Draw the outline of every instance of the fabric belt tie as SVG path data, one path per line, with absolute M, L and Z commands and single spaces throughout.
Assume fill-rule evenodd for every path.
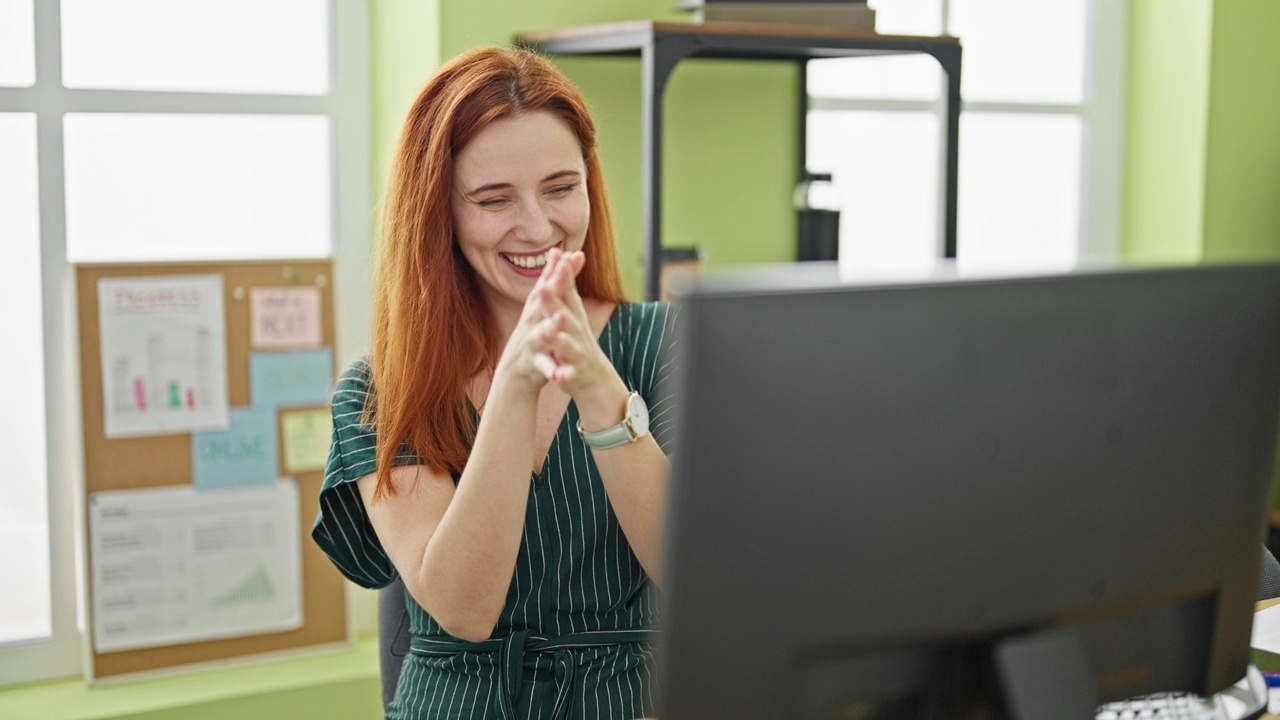
M 494 638 L 476 643 L 437 637 L 411 636 L 410 652 L 428 657 L 448 657 L 462 652 L 485 653 L 498 653 L 500 667 L 499 690 L 495 699 L 496 712 L 501 720 L 517 720 L 514 705 L 522 691 L 524 670 L 526 659 L 532 659 L 536 664 L 536 655 L 551 654 L 557 691 L 551 719 L 559 720 L 565 716 L 574 685 L 573 660 L 570 650 L 603 647 L 622 644 L 655 642 L 659 634 L 658 630 L 623 630 L 583 632 L 552 637 L 534 634 L 527 629 L 512 632 L 502 638 Z

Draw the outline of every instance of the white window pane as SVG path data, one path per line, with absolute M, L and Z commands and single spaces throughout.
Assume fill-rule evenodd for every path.
M 813 60 L 807 64 L 809 94 L 814 97 L 871 99 L 903 99 L 930 100 L 939 97 L 944 74 L 938 62 L 930 56 L 917 54 L 879 57 L 865 57 Z
M 33 85 L 35 78 L 33 9 L 32 0 L 0 0 L 0 86 L 24 87 Z
M 840 225 L 840 265 L 857 267 L 861 270 L 893 270 L 931 266 L 937 254 L 938 236 L 937 220 L 940 129 L 937 116 L 931 113 L 848 111 L 813 111 L 809 113 L 807 164 L 812 172 L 830 172 L 842 198 Z
M 34 114 L 0 113 L 0 202 L 0 306 L 11 310 L 0 314 L 0 337 L 21 351 L 0 354 L 0 375 L 10 380 L 6 383 L 4 405 L 21 411 L 6 413 L 0 424 L 0 456 L 6 459 L 5 473 L 0 473 L 0 546 L 9 550 L 0 554 L 0 578 L 4 578 L 4 588 L 0 592 L 0 643 L 48 637 L 51 633 L 50 562 L 48 524 L 41 283 L 36 154 L 36 124 Z
M 810 95 L 817 97 L 896 99 L 932 99 L 939 96 L 943 75 L 940 65 L 931 56 L 915 54 L 894 56 L 847 58 L 812 61 L 808 63 L 808 89 Z M 941 32 L 942 22 L 941 0 L 882 0 L 869 4 L 876 9 L 876 30 L 881 34 L 936 35 Z
M 960 37 L 964 48 L 962 95 L 966 101 L 1051 102 L 1082 103 L 1085 68 L 1087 0 L 1030 1 L 1026 0 L 950 0 L 950 33 Z
M 872 0 L 867 4 L 876 11 L 876 31 L 882 34 L 920 35 L 937 35 L 942 31 L 942 9 L 941 0 Z
M 961 125 L 957 256 L 961 264 L 1012 269 L 1067 269 L 1077 261 L 1079 244 L 1082 122 L 1080 116 L 982 113 L 966 112 Z
M 329 89 L 329 0 L 62 0 L 63 83 L 68 87 L 209 92 L 323 94 Z
M 99 114 L 67 114 L 65 124 L 67 233 L 68 255 L 72 261 L 107 261 L 319 257 L 332 254 L 330 125 L 327 117 Z

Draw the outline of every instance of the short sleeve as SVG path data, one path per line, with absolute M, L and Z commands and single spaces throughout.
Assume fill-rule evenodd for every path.
M 380 543 L 368 518 L 356 481 L 376 470 L 376 435 L 372 427 L 360 423 L 370 388 L 370 370 L 366 360 L 356 362 L 339 377 L 331 402 L 333 426 L 330 451 L 319 500 L 319 511 L 312 529 L 312 538 L 344 576 L 362 587 L 371 588 L 383 587 L 395 579 L 396 572 Z
M 650 430 L 663 452 L 670 455 L 674 448 L 678 418 L 677 401 L 677 372 L 679 349 L 678 306 L 663 302 L 636 304 L 633 308 L 630 372 L 635 387 L 644 397 L 650 413 Z

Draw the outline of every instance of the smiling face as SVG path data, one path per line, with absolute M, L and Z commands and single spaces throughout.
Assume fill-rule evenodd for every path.
M 451 202 L 456 241 L 462 253 L 481 280 L 491 307 L 496 311 L 504 308 L 520 310 L 545 264 L 548 251 L 556 246 L 567 252 L 583 249 L 590 213 L 584 158 L 577 138 L 566 123 L 550 112 L 534 111 L 496 120 L 484 128 L 455 158 L 455 174 Z

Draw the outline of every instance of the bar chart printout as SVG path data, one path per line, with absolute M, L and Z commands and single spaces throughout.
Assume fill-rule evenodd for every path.
M 229 425 L 226 356 L 226 334 L 222 275 L 189 275 L 164 277 L 104 278 L 98 282 L 99 317 L 105 437 L 112 438 L 182 433 L 201 430 L 225 430 Z

